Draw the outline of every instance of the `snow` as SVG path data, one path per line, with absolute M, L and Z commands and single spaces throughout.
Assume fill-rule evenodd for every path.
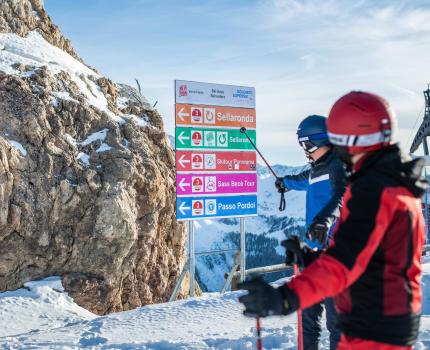
M 66 141 L 71 145 L 74 147 L 77 147 L 77 141 L 69 134 L 65 133 L 63 136 Z
M 0 293 L 0 344 L 5 344 L 2 337 L 39 331 L 47 330 L 68 325 L 74 323 L 94 319 L 96 316 L 75 304 L 71 298 L 64 291 L 59 277 L 51 277 L 40 281 L 24 283 L 26 288 L 21 289 L 11 292 Z
M 95 151 L 98 153 L 105 152 L 110 150 L 113 148 L 111 147 L 105 143 L 102 143 L 100 147 Z
M 121 110 L 126 108 L 128 107 L 129 99 L 130 98 L 120 96 L 120 97 L 117 98 L 117 108 Z
M 59 99 L 64 100 L 72 101 L 76 103 L 80 103 L 77 100 L 71 97 L 69 92 L 61 91 L 54 91 L 56 92 L 52 92 L 53 97 L 52 102 L 51 102 L 54 107 L 56 107 L 59 105 L 58 101 Z
M 79 144 L 82 146 L 86 146 L 96 141 L 105 141 L 107 134 L 109 130 L 107 129 L 102 129 L 102 130 L 95 132 L 87 136 L 88 137 Z
M 90 156 L 88 154 L 81 152 L 79 152 L 77 156 L 77 159 L 83 162 L 85 164 L 83 165 L 89 166 L 90 164 L 90 160 L 89 162 Z
M 0 70 L 8 74 L 23 76 L 28 76 L 28 72 L 22 73 L 11 66 L 18 63 L 33 67 L 39 67 L 46 66 L 54 75 L 62 71 L 67 72 L 87 99 L 88 104 L 108 114 L 114 120 L 119 123 L 124 123 L 124 119 L 118 116 L 109 110 L 107 100 L 102 91 L 89 77 L 100 78 L 99 74 L 89 68 L 61 49 L 50 44 L 36 31 L 32 31 L 25 38 L 11 33 L 4 33 L 0 34 Z M 55 92 L 53 97 L 72 100 L 67 94 L 67 92 Z M 56 101 L 51 102 L 55 105 Z
M 21 289 L 11 292 L 0 293 L 0 348 L 17 350 L 32 349 L 93 349 L 128 349 L 155 350 L 184 349 L 208 350 L 223 349 L 256 349 L 255 320 L 242 315 L 243 306 L 236 300 L 243 292 L 230 292 L 223 295 L 216 293 L 207 293 L 199 297 L 168 303 L 145 306 L 132 311 L 117 313 L 99 317 L 74 304 L 71 298 L 62 289 L 60 277 L 51 277 L 40 281 L 25 283 L 26 289 Z M 265 349 L 278 349 L 291 350 L 296 349 L 297 323 L 295 314 L 285 317 L 276 316 L 262 319 L 262 329 L 263 345 Z M 424 302 L 422 322 L 419 340 L 413 349 L 428 349 L 430 345 L 430 263 L 426 260 L 423 279 Z M 328 332 L 324 329 L 321 342 L 323 350 L 328 350 Z
M 0 34 L 0 44 L 3 49 L 1 54 L 0 69 L 9 74 L 17 74 L 17 71 L 12 68 L 12 64 L 19 63 L 36 67 L 41 67 L 45 65 L 55 74 L 63 70 L 73 74 L 73 75 L 80 74 L 98 76 L 98 74 L 62 50 L 50 44 L 36 31 L 31 31 L 27 37 L 22 37 L 12 33 L 4 33 Z
M 18 142 L 13 140 L 7 139 L 7 140 L 9 144 L 20 152 L 22 156 L 26 156 L 27 154 L 27 152 L 21 143 Z
M 33 10 L 32 13 L 36 20 L 36 21 L 40 21 L 40 18 L 37 12 Z
M 141 127 L 145 127 L 150 126 L 147 116 L 140 117 L 135 115 L 129 114 L 131 115 L 125 115 L 123 116 L 124 118 L 129 120 Z

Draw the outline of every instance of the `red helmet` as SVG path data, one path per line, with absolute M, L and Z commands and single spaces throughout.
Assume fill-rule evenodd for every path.
M 354 91 L 345 95 L 335 102 L 329 114 L 327 122 L 328 135 L 331 143 L 336 146 L 344 148 L 350 155 L 377 150 L 386 147 L 392 143 L 392 138 L 396 123 L 396 118 L 387 101 L 381 97 L 377 95 L 365 92 Z

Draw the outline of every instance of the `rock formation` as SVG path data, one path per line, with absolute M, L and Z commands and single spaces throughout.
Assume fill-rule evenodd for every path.
M 126 86 L 116 84 L 85 65 L 45 12 L 42 0 L 1 0 L 0 5 L 0 291 L 18 289 L 26 281 L 53 275 L 61 275 L 65 289 L 80 305 L 98 314 L 131 309 L 145 304 L 164 301 L 169 297 L 184 262 L 185 229 L 175 221 L 174 156 L 168 145 L 162 118 L 137 92 Z

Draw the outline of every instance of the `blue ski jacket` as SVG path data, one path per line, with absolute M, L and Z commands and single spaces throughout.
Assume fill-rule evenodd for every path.
M 301 173 L 294 175 L 288 175 L 283 178 L 284 186 L 290 190 L 307 191 L 306 196 L 306 228 L 315 221 L 326 225 L 330 229 L 329 237 L 339 214 L 343 195 L 345 191 L 346 183 L 346 173 L 342 162 L 334 151 L 330 150 L 320 158 L 312 164 L 310 168 Z

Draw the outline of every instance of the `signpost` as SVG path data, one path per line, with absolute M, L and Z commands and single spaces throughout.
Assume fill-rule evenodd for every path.
M 190 295 L 194 296 L 194 271 L 195 261 L 193 220 L 212 218 L 240 217 L 241 245 L 241 279 L 245 279 L 245 230 L 244 217 L 257 215 L 257 195 L 256 152 L 248 138 L 239 129 L 245 127 L 252 142 L 256 143 L 255 89 L 250 87 L 195 82 L 176 80 L 175 85 L 175 112 L 176 128 L 175 132 L 176 156 L 176 196 L 177 221 L 189 221 L 189 259 L 186 265 L 190 273 Z

